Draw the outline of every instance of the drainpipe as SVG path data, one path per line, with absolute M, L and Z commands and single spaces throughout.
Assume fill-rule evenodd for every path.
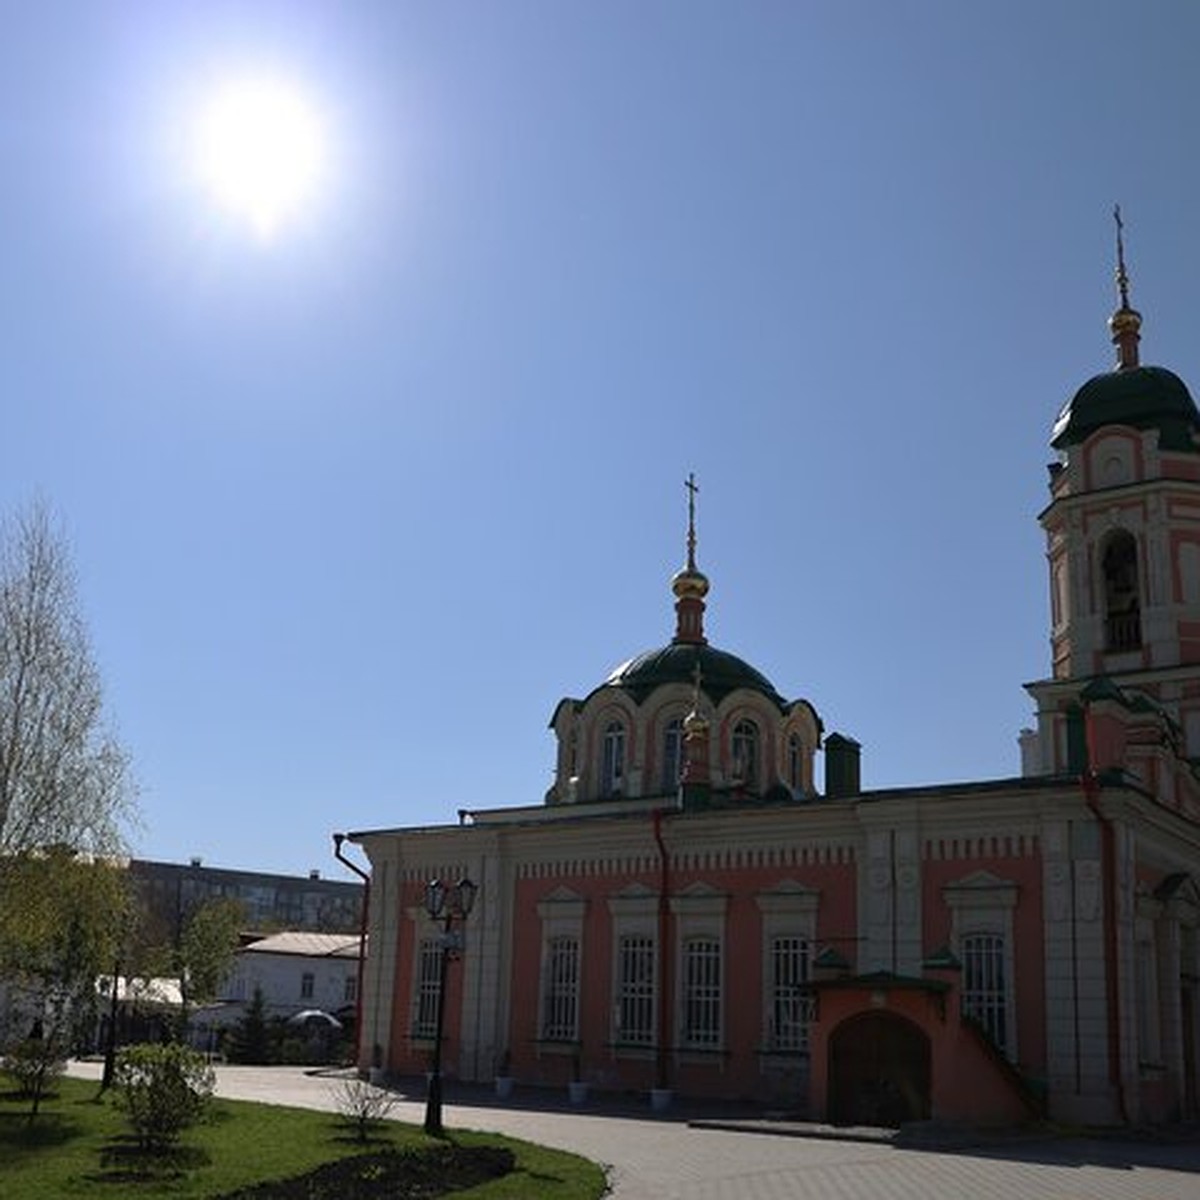
M 363 1030 L 362 1026 L 364 985 L 364 971 L 371 878 L 369 874 L 343 854 L 342 846 L 347 837 L 344 833 L 333 833 L 334 857 L 363 880 L 364 888 L 361 906 L 356 992 L 355 1041 L 354 1059 L 357 1066 L 360 1062 Z
M 1116 857 L 1116 838 L 1112 822 L 1099 807 L 1100 779 L 1093 766 L 1093 727 L 1085 711 L 1085 737 L 1088 753 L 1088 762 L 1081 780 L 1085 801 L 1100 826 L 1102 838 L 1102 879 L 1104 898 L 1106 988 L 1108 1015 L 1108 1049 L 1110 1082 L 1116 1085 L 1121 1120 L 1127 1126 L 1130 1122 L 1120 1051 L 1120 993 L 1118 977 L 1118 944 L 1116 891 L 1118 879 L 1118 865 Z
M 662 834 L 663 809 L 652 812 L 653 832 L 660 859 L 660 875 L 658 908 L 659 990 L 659 1031 L 656 1067 L 656 1088 L 663 1089 L 669 1088 L 669 1045 L 668 1041 L 670 1006 L 668 933 L 669 929 L 669 860 Z

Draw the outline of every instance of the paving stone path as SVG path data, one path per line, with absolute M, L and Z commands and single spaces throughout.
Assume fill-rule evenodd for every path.
M 449 1088 L 444 1116 L 448 1127 L 487 1129 L 573 1151 L 608 1166 L 614 1200 L 1200 1200 L 1200 1144 L 1194 1142 L 1121 1141 L 1106 1139 L 1015 1139 L 957 1151 L 900 1148 L 886 1140 L 845 1141 L 791 1135 L 801 1128 L 771 1124 L 772 1133 L 756 1132 L 761 1123 L 722 1120 L 722 1128 L 692 1126 L 681 1112 L 659 1117 L 628 1105 L 601 1103 L 576 1111 L 546 1095 L 521 1096 L 501 1104 L 482 1089 Z M 334 1108 L 338 1076 L 308 1073 L 303 1067 L 218 1067 L 218 1095 L 325 1110 Z M 415 1095 L 402 1098 L 393 1114 L 397 1119 L 420 1124 L 424 1100 Z M 98 1077 L 98 1064 L 76 1063 L 71 1073 Z

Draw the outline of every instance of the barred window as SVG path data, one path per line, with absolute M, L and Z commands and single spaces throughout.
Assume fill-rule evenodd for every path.
M 575 937 L 555 937 L 547 944 L 542 1037 L 547 1040 L 578 1041 L 579 955 L 579 943 Z
M 682 723 L 679 718 L 674 718 L 667 723 L 664 730 L 662 770 L 662 791 L 669 794 L 675 792 L 680 782 L 682 763 L 682 750 L 683 742 Z
M 621 938 L 619 944 L 616 1006 L 617 1024 L 617 1040 L 624 1043 L 652 1045 L 654 1040 L 655 952 L 655 940 L 650 936 L 629 935 Z
M 440 979 L 442 947 L 436 939 L 425 939 L 420 942 L 418 950 L 417 978 L 412 1028 L 412 1035 L 417 1038 L 432 1039 L 437 1035 L 437 1011 L 440 988 Z
M 771 943 L 771 1023 L 769 1045 L 777 1051 L 807 1052 L 808 1048 L 809 1023 L 811 1015 L 811 997 L 800 988 L 809 978 L 810 953 L 808 940 L 792 935 L 776 936 Z
M 314 994 L 315 980 L 314 974 L 310 972 L 306 972 L 301 975 L 300 986 L 300 997 L 303 999 L 312 999 Z
M 1007 998 L 1006 994 L 1004 939 L 1000 934 L 986 933 L 963 936 L 961 943 L 961 952 L 963 971 L 963 1011 L 978 1022 L 999 1050 L 1007 1052 Z
M 684 1007 L 682 1037 L 684 1044 L 692 1047 L 715 1048 L 721 1044 L 721 962 L 719 941 L 711 938 L 694 938 L 685 943 L 683 969 L 684 980 L 683 997 Z
M 352 975 L 344 977 L 343 994 L 343 1003 L 354 1003 L 357 998 L 357 977 Z

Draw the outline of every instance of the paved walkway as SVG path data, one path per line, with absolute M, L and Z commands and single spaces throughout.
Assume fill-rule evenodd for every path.
M 685 1111 L 659 1117 L 625 1104 L 574 1110 L 536 1093 L 500 1104 L 482 1090 L 449 1086 L 444 1117 L 448 1127 L 486 1129 L 574 1151 L 608 1166 L 614 1200 L 1027 1200 L 1200 1200 L 1200 1144 L 1080 1139 L 1013 1139 L 955 1152 L 903 1148 L 866 1130 L 861 1141 L 793 1136 L 804 1127 L 740 1120 L 737 1115 L 690 1124 Z M 333 1109 L 338 1076 L 308 1074 L 302 1067 L 218 1067 L 218 1095 L 318 1109 Z M 423 1098 L 403 1097 L 393 1114 L 398 1119 L 419 1124 L 423 1117 Z M 72 1073 L 98 1077 L 98 1064 L 72 1063 Z

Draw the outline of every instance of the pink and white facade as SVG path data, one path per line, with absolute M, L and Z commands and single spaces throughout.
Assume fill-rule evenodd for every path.
M 783 698 L 759 671 L 706 643 L 703 618 L 709 582 L 696 567 L 694 525 L 690 520 L 687 565 L 673 579 L 677 628 L 669 644 L 628 661 L 584 697 L 563 699 L 553 713 L 557 778 L 542 804 L 463 813 L 454 825 L 351 833 L 372 860 L 370 947 L 363 992 L 362 1065 L 417 1076 L 429 1064 L 438 994 L 439 932 L 422 905 L 426 882 L 468 876 L 480 886 L 461 954 L 447 973 L 444 1071 L 464 1079 L 488 1080 L 502 1067 L 522 1085 L 560 1085 L 577 1074 L 597 1089 L 750 1099 L 834 1120 L 893 1123 L 927 1117 L 1010 1123 L 1043 1113 L 1078 1122 L 1160 1121 L 1199 1113 L 1200 956 L 1200 413 L 1175 375 L 1137 363 L 1138 317 L 1128 306 L 1122 269 L 1122 304 L 1112 322 L 1119 366 L 1084 385 L 1058 418 L 1046 529 L 1053 596 L 1052 677 L 1029 685 L 1038 725 L 1022 734 L 1022 776 L 998 781 L 862 792 L 856 742 L 825 730 L 812 704 Z M 826 754 L 823 795 L 813 787 L 816 753 Z

